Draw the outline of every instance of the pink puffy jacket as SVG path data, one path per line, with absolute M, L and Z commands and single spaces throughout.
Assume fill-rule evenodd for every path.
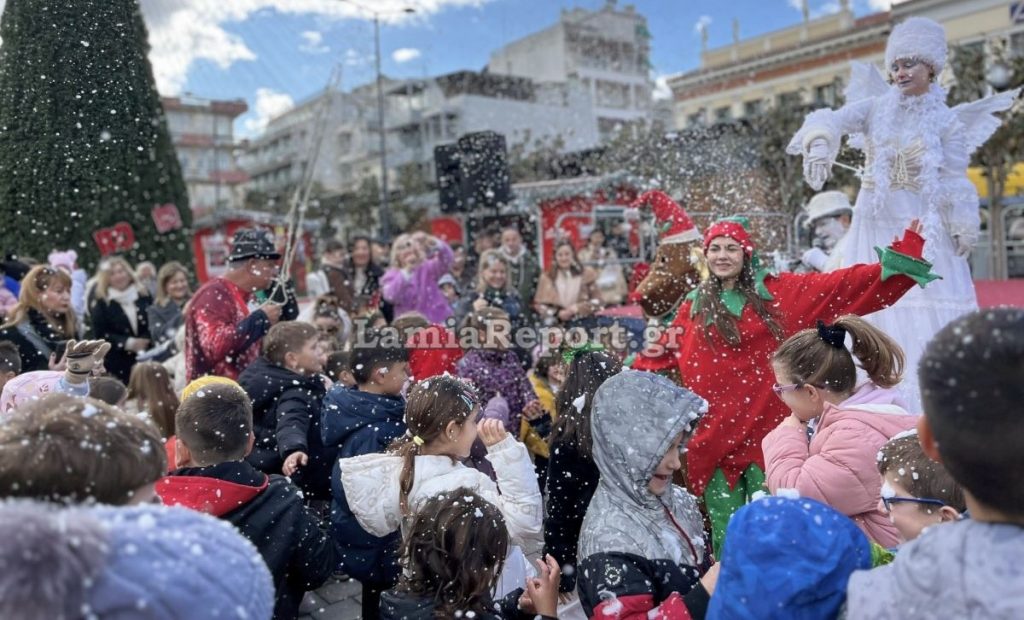
M 898 532 L 886 515 L 878 509 L 882 479 L 877 469 L 877 452 L 889 439 L 916 426 L 919 417 L 892 403 L 896 399 L 876 398 L 889 391 L 869 386 L 875 398 L 866 398 L 863 389 L 839 405 L 827 404 L 810 443 L 803 429 L 780 426 L 767 435 L 762 442 L 766 465 L 766 477 L 769 490 L 774 493 L 781 488 L 794 488 L 803 497 L 813 498 L 829 505 L 853 519 L 869 538 L 886 548 L 899 544 Z

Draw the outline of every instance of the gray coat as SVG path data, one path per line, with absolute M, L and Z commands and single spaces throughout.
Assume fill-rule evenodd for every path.
M 902 547 L 893 563 L 873 570 L 856 572 L 851 576 L 848 587 L 847 619 L 897 620 L 941 618 L 1004 620 L 1024 618 L 1024 529 L 1017 525 L 997 524 L 966 520 L 961 522 L 930 527 L 917 539 Z
M 169 300 L 162 305 L 155 303 L 147 308 L 148 320 L 150 331 L 154 344 L 160 344 L 168 340 L 174 341 L 177 330 L 185 323 L 181 308 L 173 301 Z
M 600 472 L 600 481 L 589 506 L 581 530 L 578 555 L 581 561 L 597 553 L 626 553 L 639 555 L 650 560 L 672 560 L 675 564 L 698 566 L 705 558 L 703 523 L 695 498 L 685 490 L 674 485 L 660 498 L 649 492 L 648 483 L 676 436 L 685 431 L 684 441 L 693 432 L 700 417 L 707 409 L 707 403 L 701 398 L 661 376 L 644 372 L 625 370 L 606 381 L 597 391 L 593 402 L 591 422 L 594 460 Z M 698 556 L 694 558 L 689 546 L 668 517 L 669 512 L 686 533 Z

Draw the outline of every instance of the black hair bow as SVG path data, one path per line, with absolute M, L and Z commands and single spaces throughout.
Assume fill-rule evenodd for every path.
M 819 319 L 817 322 L 817 329 L 818 337 L 823 341 L 834 348 L 841 349 L 845 348 L 846 329 L 840 326 L 834 325 L 828 325 Z

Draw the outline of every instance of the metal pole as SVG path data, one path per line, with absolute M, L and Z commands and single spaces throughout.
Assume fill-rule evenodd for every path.
M 391 241 L 391 229 L 386 149 L 386 140 L 384 110 L 383 77 L 381 71 L 380 34 L 379 25 L 379 13 L 374 13 L 375 54 L 377 90 L 377 101 L 380 141 L 380 164 L 381 168 L 380 199 L 380 233 L 383 241 Z

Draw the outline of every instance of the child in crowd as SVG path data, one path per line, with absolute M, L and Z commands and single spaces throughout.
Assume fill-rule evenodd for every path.
M 850 519 L 831 508 L 812 499 L 800 498 L 764 497 L 736 511 L 728 526 L 717 580 L 703 580 L 703 585 L 712 593 L 706 616 L 712 619 L 755 618 L 759 620 L 788 620 L 796 618 L 836 619 L 846 596 L 846 584 L 852 572 L 871 567 L 871 554 L 867 538 Z M 697 620 L 703 617 L 698 610 L 691 608 L 692 617 Z
M 517 436 L 521 434 L 523 416 L 529 422 L 543 423 L 545 415 L 516 353 L 510 349 L 511 325 L 508 316 L 503 310 L 488 307 L 470 312 L 463 324 L 463 330 L 468 333 L 476 332 L 479 346 L 467 351 L 457 365 L 458 375 L 471 381 L 480 393 L 481 401 L 489 404 L 485 409 L 485 417 L 489 415 L 501 420 L 507 431 Z M 481 444 L 474 447 L 472 456 L 474 464 L 489 472 L 489 466 L 482 460 L 485 453 Z M 506 402 L 489 403 L 495 397 L 499 397 Z
M 919 537 L 925 528 L 937 524 L 957 521 L 966 510 L 963 491 L 942 464 L 931 459 L 925 454 L 916 431 L 895 438 L 883 446 L 878 454 L 878 469 L 883 479 L 880 508 L 884 510 L 898 531 L 902 542 L 910 541 Z
M 1024 310 L 1017 308 L 983 309 L 959 318 L 940 330 L 927 347 L 918 370 L 924 410 L 917 429 L 924 453 L 943 464 L 955 481 L 961 485 L 970 518 L 940 527 L 928 528 L 919 538 L 903 546 L 891 565 L 852 575 L 848 588 L 848 616 L 849 620 L 901 618 L 1022 618 L 1024 613 L 1020 565 L 1024 550 L 1024 503 L 1024 418 L 1019 414 L 1024 392 Z
M 21 373 L 21 358 L 17 347 L 13 342 L 7 341 L 0 341 L 0 393 L 9 381 Z
M 119 408 L 123 409 L 128 399 L 128 387 L 118 379 L 111 376 L 98 376 L 89 379 L 89 389 L 88 396 Z
M 618 360 L 603 351 L 572 351 L 566 378 L 557 396 L 557 416 L 550 439 L 550 458 L 547 477 L 548 489 L 544 527 L 545 553 L 554 556 L 560 566 L 571 567 L 564 570 L 561 586 L 563 592 L 574 592 L 576 581 L 577 549 L 580 531 L 588 506 L 598 485 L 599 471 L 593 460 L 591 426 L 591 412 L 595 394 L 600 386 L 611 377 L 622 371 L 622 365 Z
M 600 483 L 587 510 L 580 535 L 578 585 L 582 605 L 589 618 L 684 617 L 687 609 L 695 613 L 706 607 L 715 572 L 709 570 L 712 562 L 696 498 L 672 483 L 672 477 L 681 467 L 681 454 L 708 403 L 662 376 L 636 371 L 624 371 L 607 379 L 595 394 L 591 420 L 594 461 L 600 471 Z
M 13 411 L 0 427 L 0 498 L 21 497 L 67 504 L 94 503 L 120 505 L 148 503 L 155 499 L 154 485 L 166 472 L 166 459 L 159 431 L 149 422 L 93 399 L 57 393 L 26 402 Z
M 347 505 L 360 527 L 374 536 L 383 537 L 399 532 L 404 517 L 417 510 L 419 504 L 437 493 L 464 487 L 472 489 L 497 506 L 503 515 L 515 544 L 524 545 L 530 536 L 538 538 L 541 530 L 542 499 L 527 451 L 497 420 L 485 420 L 477 424 L 480 408 L 477 396 L 471 385 L 449 374 L 419 382 L 410 391 L 406 407 L 407 433 L 393 443 L 386 454 L 371 454 L 339 461 L 340 479 L 334 489 L 339 504 Z M 495 471 L 497 483 L 478 470 L 462 465 L 479 436 L 487 451 L 487 458 Z M 397 563 L 397 553 L 382 561 Z
M 766 466 L 766 484 L 773 494 L 784 488 L 795 488 L 802 497 L 809 497 L 830 505 L 854 520 L 871 540 L 884 547 L 893 547 L 899 542 L 898 532 L 886 514 L 879 510 L 881 480 L 876 471 L 876 454 L 891 437 L 915 427 L 918 418 L 894 403 L 904 364 L 903 352 L 894 340 L 859 317 L 848 315 L 838 318 L 831 327 L 819 321 L 817 328 L 802 330 L 785 341 L 774 354 L 772 364 L 777 382 L 773 389 L 791 410 L 791 414 L 762 441 Z M 855 358 L 870 379 L 858 386 Z M 852 352 L 844 345 L 847 334 L 852 338 Z M 810 434 L 807 425 L 813 420 L 816 425 Z
M 405 570 L 397 587 L 382 594 L 381 617 L 387 620 L 409 620 L 415 618 L 477 618 L 481 620 L 555 619 L 560 569 L 549 555 L 544 563 L 537 561 L 542 577 L 527 579 L 525 595 L 522 587 L 515 590 L 498 602 L 491 600 L 510 545 L 505 519 L 501 511 L 470 488 L 456 488 L 425 500 L 408 526 L 401 552 L 401 562 Z
M 339 384 L 344 387 L 353 387 L 356 383 L 351 368 L 351 359 L 352 357 L 350 349 L 345 351 L 336 351 L 327 355 L 327 360 L 324 366 L 324 371 L 328 378 L 335 384 Z
M 179 400 L 173 388 L 170 372 L 158 362 L 140 362 L 133 367 L 130 376 L 125 410 L 131 413 L 145 413 L 159 429 L 165 441 L 175 435 L 174 419 L 179 405 Z
M 240 374 L 238 382 L 252 400 L 256 443 L 247 460 L 263 473 L 288 475 L 309 499 L 330 500 L 330 474 L 336 455 L 336 447 L 326 448 L 323 444 L 321 432 L 321 409 L 326 387 L 322 374 L 324 358 L 317 327 L 297 320 L 275 324 L 263 339 L 263 354 Z
M 399 336 L 409 349 L 411 377 L 417 381 L 446 373 L 455 374 L 457 362 L 462 358 L 464 352 L 454 331 L 441 324 L 430 324 L 422 314 L 415 312 L 410 312 L 397 317 L 391 326 L 398 330 Z
M 0 574 L 0 617 L 27 620 L 48 620 L 60 618 L 93 618 L 116 619 L 139 618 L 243 618 L 269 620 L 273 607 L 273 586 L 269 572 L 253 545 L 228 524 L 188 509 L 149 505 L 130 507 L 93 506 L 64 508 L 45 503 L 21 500 L 0 503 L 0 564 L 5 568 Z
M 252 409 L 248 396 L 239 387 L 212 382 L 183 400 L 176 418 L 176 470 L 158 483 L 158 493 L 166 505 L 180 505 L 213 515 L 230 522 L 257 547 L 273 577 L 275 590 L 274 618 L 295 618 L 304 593 L 323 584 L 332 573 L 335 559 L 334 548 L 328 536 L 320 529 L 318 520 L 304 507 L 299 489 L 282 476 L 267 476 L 244 460 L 254 443 Z
M 520 424 L 520 436 L 533 458 L 541 490 L 544 491 L 546 483 L 549 454 L 548 439 L 556 416 L 555 403 L 555 394 L 563 378 L 563 370 L 562 361 L 554 351 L 549 351 L 538 358 L 533 370 L 528 373 L 528 378 L 541 408 L 542 414 L 530 419 L 522 418 Z
M 384 452 L 391 443 L 406 432 L 404 399 L 400 396 L 408 378 L 408 352 L 404 347 L 384 346 L 364 346 L 353 349 L 352 372 L 357 383 L 355 387 L 333 386 L 325 397 L 322 410 L 322 432 L 324 445 L 337 448 L 339 458 Z M 352 511 L 341 491 L 341 473 L 339 463 L 335 462 L 332 472 L 332 496 L 331 519 L 332 534 L 340 555 L 339 560 L 345 573 L 362 583 L 362 606 L 364 619 L 377 617 L 381 592 L 395 583 L 398 573 L 394 560 L 399 542 L 397 531 L 382 537 L 368 533 L 352 518 Z M 382 332 L 369 332 L 370 342 L 382 339 Z

